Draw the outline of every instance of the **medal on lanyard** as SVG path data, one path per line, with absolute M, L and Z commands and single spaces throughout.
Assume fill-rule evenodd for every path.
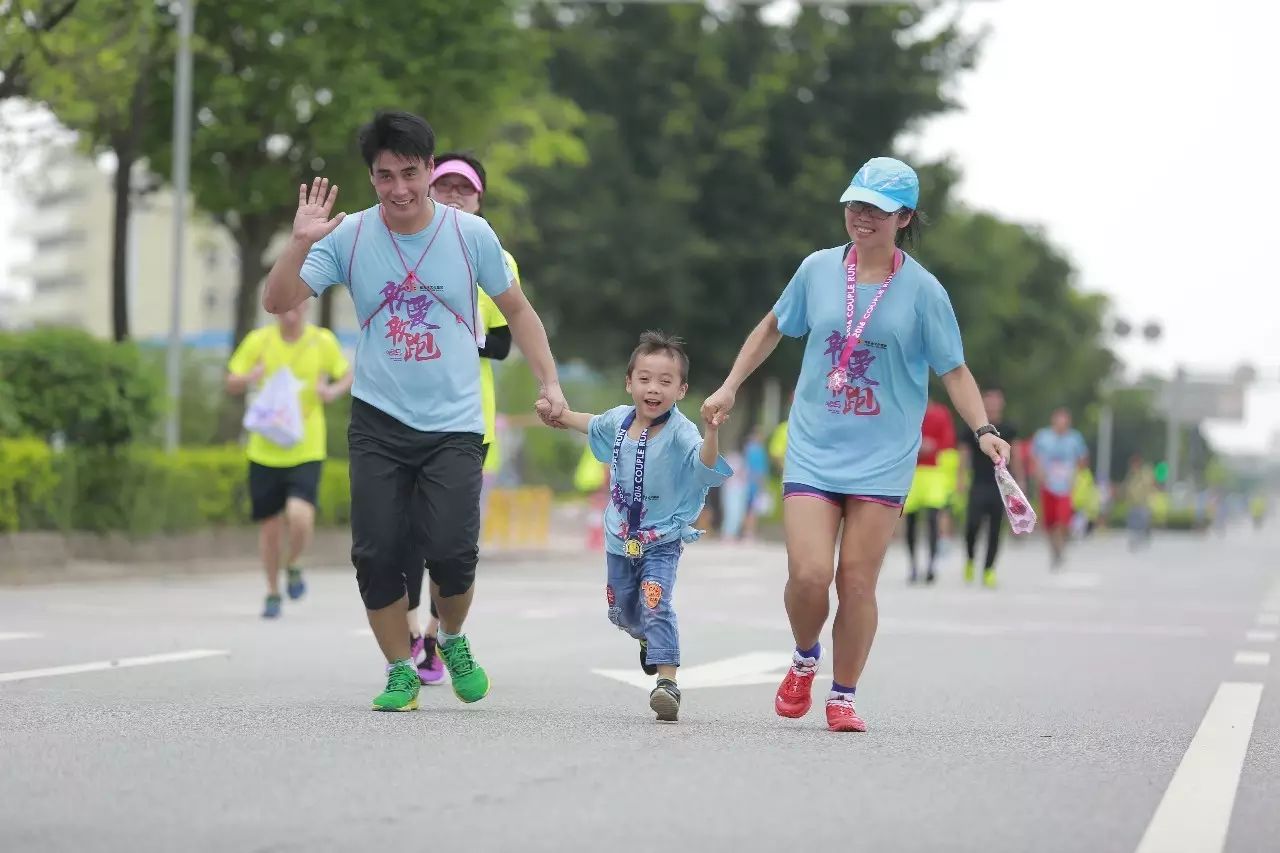
M 895 264 L 890 273 L 874 295 L 870 303 L 855 328 L 852 323 L 856 305 L 856 275 L 857 249 L 852 247 L 848 257 L 845 300 L 846 325 L 845 330 L 845 341 L 838 358 L 836 367 L 827 375 L 827 388 L 835 394 L 844 390 L 848 384 L 848 369 L 853 351 L 860 342 L 868 322 L 879 302 L 884 295 L 901 266 L 900 253 L 895 251 Z
M 624 553 L 628 558 L 636 559 L 642 556 L 644 548 L 638 534 L 643 506 L 643 487 L 645 459 L 649 429 L 664 423 L 670 418 L 671 413 L 669 410 L 643 429 L 637 441 L 637 445 L 633 479 L 632 497 L 628 510 L 628 537 L 624 543 Z M 636 418 L 636 411 L 634 408 L 624 419 L 617 434 L 613 451 L 612 466 L 616 476 L 620 458 L 621 448 L 627 433 Z

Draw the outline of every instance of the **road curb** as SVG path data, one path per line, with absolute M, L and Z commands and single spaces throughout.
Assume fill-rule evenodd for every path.
M 256 528 L 233 528 L 193 534 L 133 541 L 118 535 L 29 533 L 0 536 L 0 587 L 124 580 L 201 575 L 259 572 Z M 480 561 L 519 565 L 535 565 L 580 559 L 585 551 L 578 539 L 560 536 L 541 546 L 523 548 L 481 546 Z M 348 560 L 351 544 L 349 530 L 324 529 L 317 532 L 304 563 L 321 571 L 351 571 Z

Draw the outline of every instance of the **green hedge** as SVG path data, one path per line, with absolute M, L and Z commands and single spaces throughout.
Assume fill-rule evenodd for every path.
M 0 375 L 5 379 L 0 391 L 0 435 L 23 436 L 47 439 L 60 433 L 68 444 L 79 446 L 119 446 L 148 437 L 161 412 L 163 391 L 160 373 L 147 364 L 133 344 L 101 341 L 80 330 L 52 328 L 0 335 Z
M 0 440 L 0 532 L 47 530 L 113 531 L 136 537 L 250 523 L 246 460 L 241 447 L 232 445 L 206 448 L 183 449 L 172 455 L 150 448 L 74 448 L 54 453 L 45 442 L 32 439 Z M 340 525 L 349 522 L 349 487 L 346 460 L 335 460 L 324 467 L 320 491 L 319 524 Z
M 67 495 L 61 469 L 50 447 L 44 442 L 37 439 L 0 440 L 0 534 L 22 530 L 44 530 L 65 528 L 69 520 L 66 513 Z

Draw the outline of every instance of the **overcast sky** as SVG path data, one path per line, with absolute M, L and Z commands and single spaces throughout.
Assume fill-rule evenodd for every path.
M 1274 384 L 1249 395 L 1245 425 L 1212 424 L 1214 440 L 1226 447 L 1262 449 L 1280 425 L 1280 306 L 1273 258 L 1280 194 L 1280 138 L 1274 86 L 1280 81 L 1280 53 L 1276 46 L 1280 4 L 1263 1 L 1184 8 L 1153 0 L 999 0 L 972 4 L 965 21 L 992 26 L 978 69 L 961 81 L 958 92 L 965 111 L 930 123 L 919 135 L 917 148 L 926 155 L 953 154 L 965 171 L 961 195 L 972 204 L 1018 220 L 1040 224 L 1079 266 L 1081 287 L 1108 293 L 1120 315 L 1136 323 L 1157 319 L 1166 331 L 1158 345 L 1135 342 L 1119 347 L 1128 363 L 1164 370 L 1181 363 L 1192 371 L 1228 371 L 1247 360 Z

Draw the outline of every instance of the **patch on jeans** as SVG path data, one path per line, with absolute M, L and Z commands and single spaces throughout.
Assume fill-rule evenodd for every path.
M 661 585 L 655 581 L 649 580 L 642 583 L 642 589 L 647 607 L 652 610 L 657 608 L 661 600 L 663 590 Z
M 607 603 L 610 607 L 614 607 L 616 602 L 616 596 L 612 585 L 606 585 L 606 597 Z

